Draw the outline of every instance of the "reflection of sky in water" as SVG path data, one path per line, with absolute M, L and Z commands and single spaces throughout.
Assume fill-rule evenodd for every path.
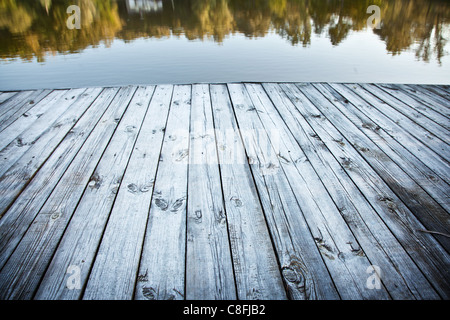
M 220 45 L 213 42 L 189 41 L 183 38 L 166 40 L 140 39 L 126 44 L 122 41 L 116 39 L 110 48 L 101 46 L 84 50 L 81 54 L 50 56 L 45 64 L 29 63 L 12 63 L 1 66 L 0 89 L 48 88 L 142 84 L 209 82 L 267 81 L 330 82 L 380 82 L 413 83 L 449 83 L 450 60 L 448 56 L 444 57 L 441 66 L 434 62 L 425 63 L 417 60 L 413 52 L 406 52 L 396 56 L 386 54 L 385 44 L 369 31 L 354 33 L 338 46 L 332 46 L 327 38 L 312 36 L 311 47 L 292 46 L 277 35 L 271 34 L 259 39 L 248 39 L 241 35 L 232 36 Z
M 222 42 L 195 40 L 189 42 L 183 33 L 179 36 L 155 38 L 146 36 L 134 36 L 135 31 L 138 35 L 140 23 L 148 23 L 149 16 L 144 16 L 150 12 L 161 14 L 162 5 L 174 3 L 170 0 L 164 2 L 158 1 L 130 0 L 123 5 L 129 13 L 134 13 L 132 21 L 124 16 L 127 20 L 125 34 L 128 30 L 133 36 L 127 43 L 116 37 L 107 47 L 104 44 L 82 47 L 71 54 L 49 53 L 44 54 L 44 62 L 38 63 L 35 57 L 26 63 L 19 58 L 3 60 L 0 64 L 0 90 L 43 88 L 57 88 L 99 86 L 114 86 L 132 84 L 144 84 L 253 81 L 259 82 L 368 82 L 403 83 L 431 83 L 450 84 L 450 57 L 447 43 L 441 61 L 431 56 L 428 63 L 416 56 L 419 41 L 399 54 L 393 55 L 387 48 L 389 39 L 382 39 L 371 30 L 350 31 L 337 45 L 333 46 L 327 28 L 320 34 L 315 33 L 313 21 L 311 24 L 311 38 L 308 46 L 294 45 L 272 29 L 265 37 L 245 37 L 240 30 L 226 33 Z M 442 36 L 447 40 L 450 34 L 448 25 L 443 24 Z M 192 21 L 186 20 L 186 26 L 195 31 L 197 26 L 191 25 Z M 173 32 L 178 28 L 162 23 L 161 27 L 171 27 Z M 165 16 L 169 24 L 176 18 Z M 434 36 L 430 36 L 432 48 Z

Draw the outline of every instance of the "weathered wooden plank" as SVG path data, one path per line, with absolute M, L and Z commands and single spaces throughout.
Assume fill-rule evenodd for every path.
M 273 122 L 273 128 L 285 128 L 284 130 L 292 132 L 297 142 L 301 147 L 309 161 L 316 171 L 349 227 L 372 265 L 378 266 L 382 272 L 381 280 L 393 299 L 412 299 L 417 298 L 430 299 L 439 297 L 394 236 L 384 223 L 377 213 L 372 207 L 324 144 L 318 137 L 314 129 L 303 117 L 298 115 L 295 107 L 277 85 L 263 84 L 275 104 L 276 110 L 269 104 L 262 104 L 266 108 L 261 109 L 260 117 L 270 117 L 274 119 L 264 121 L 265 125 Z M 277 109 L 286 123 L 276 120 Z M 334 233 L 339 231 L 333 228 Z
M 45 121 L 41 120 L 41 123 L 45 122 L 50 123 L 54 121 L 59 115 L 61 115 L 75 98 L 80 96 L 85 89 L 78 89 L 74 90 L 55 90 L 29 110 L 25 115 L 23 115 L 0 133 L 0 150 L 2 150 L 16 140 L 16 144 L 22 145 L 23 141 L 21 139 L 15 139 L 21 134 L 27 134 L 27 130 L 33 123 L 39 119 L 49 117 L 50 119 Z M 28 143 L 32 143 L 31 139 Z M 50 110 L 53 112 L 46 112 Z
M 434 220 L 439 216 L 443 227 L 447 228 L 450 223 L 448 213 L 441 209 L 435 202 L 429 200 L 429 195 L 441 205 L 446 211 L 450 211 L 450 205 L 449 200 L 450 192 L 449 185 L 444 181 L 432 170 L 426 166 L 417 158 L 413 156 L 410 152 L 387 133 L 368 117 L 357 108 L 346 102 L 344 98 L 336 91 L 327 86 L 319 84 L 313 85 L 325 96 L 348 118 L 363 132 L 390 158 L 409 176 L 404 179 L 405 175 L 400 172 L 396 178 L 403 181 L 402 187 L 409 190 L 405 197 L 409 197 L 410 193 L 419 190 L 419 195 L 421 200 L 418 206 L 420 208 L 426 206 L 433 209 L 433 213 L 430 218 Z M 308 96 L 314 98 L 318 93 L 314 90 L 308 91 Z M 421 187 L 429 194 L 427 195 L 424 191 L 420 191 Z M 324 98 L 319 98 L 318 103 Z M 439 220 L 433 223 L 438 223 Z
M 21 91 L 16 94 L 7 100 L 7 101 L 0 103 L 0 121 L 5 113 L 14 112 L 19 104 L 26 100 L 28 96 L 32 94 L 35 91 Z
M 366 271 L 371 265 L 357 240 L 341 215 L 338 209 L 318 176 L 305 155 L 291 134 L 285 131 L 280 137 L 281 142 L 275 151 L 280 159 L 281 166 L 285 172 L 290 185 L 304 214 L 306 220 L 335 284 L 340 296 L 344 299 L 389 299 L 386 289 L 382 287 L 378 290 L 370 290 L 366 285 L 367 275 Z M 267 95 L 263 87 L 256 85 L 247 85 L 248 92 L 257 109 L 263 111 L 259 113 L 260 118 L 265 118 L 264 124 L 274 121 L 267 118 L 264 110 L 268 105 L 273 110 L 271 99 L 277 107 L 284 103 L 277 92 L 273 90 Z M 278 126 L 271 126 L 272 132 L 276 132 Z
M 167 114 L 168 106 L 167 98 L 170 99 L 171 86 L 158 89 L 158 97 L 150 100 L 154 88 L 147 87 L 144 95 L 137 100 L 138 91 L 131 102 L 148 107 L 145 119 L 143 114 L 135 114 L 135 118 L 128 118 L 129 125 L 134 124 L 144 119 L 139 135 L 122 181 L 114 192 L 118 193 L 103 235 L 95 229 L 90 229 L 81 237 L 76 238 L 79 243 L 87 239 L 96 244 L 79 251 L 71 259 L 76 262 L 82 259 L 90 265 L 94 261 L 83 298 L 88 299 L 132 299 L 147 218 L 160 148 Z M 98 218 L 98 210 L 91 211 L 88 206 L 92 199 L 87 199 L 84 211 L 90 211 L 89 215 L 96 219 L 96 225 L 106 224 L 107 211 Z M 105 166 L 96 170 L 101 177 L 116 176 L 118 173 L 106 171 L 112 166 L 105 162 Z M 111 144 L 110 159 L 117 147 L 123 145 L 123 141 L 118 140 Z M 84 225 L 84 219 L 80 216 L 77 224 Z M 123 165 L 114 164 L 118 171 Z M 74 226 L 73 235 L 79 227 Z M 66 245 L 70 246 L 71 241 L 67 240 Z M 83 283 L 88 279 L 82 278 Z M 66 265 L 70 261 L 64 261 Z M 98 172 L 102 168 L 102 173 Z
M 425 103 L 431 108 L 448 118 L 450 118 L 450 111 L 448 107 L 448 103 L 446 103 L 442 104 L 442 102 L 436 101 L 433 95 L 429 95 L 426 91 L 424 92 L 419 89 L 421 88 L 413 88 L 409 86 L 401 84 L 396 84 L 395 86 L 414 98 Z
M 0 93 L 0 177 L 0 200 L 6 204 L 0 226 L 0 299 L 269 299 L 311 299 L 362 298 L 425 299 L 450 298 L 449 245 L 449 164 L 423 141 L 415 140 L 417 132 L 428 133 L 438 142 L 434 147 L 448 146 L 448 88 L 443 86 L 363 85 L 347 86 L 351 99 L 366 98 L 375 108 L 362 99 L 360 109 L 329 85 L 249 84 L 209 85 L 192 85 L 192 108 L 190 112 L 191 86 L 178 86 L 170 108 L 172 86 L 158 86 L 146 111 L 150 96 L 142 98 L 143 88 L 47 90 Z M 381 267 L 381 290 L 369 290 L 366 284 L 373 272 L 369 265 Z M 78 269 L 81 282 L 70 282 Z M 167 119 L 173 124 L 164 130 Z M 122 137 L 133 136 L 123 143 Z
M 450 130 L 450 122 L 448 118 L 444 116 L 440 113 L 431 108 L 425 103 L 414 98 L 407 94 L 402 90 L 398 88 L 388 84 L 377 84 L 376 86 L 387 92 L 394 97 L 403 102 L 407 104 L 414 110 L 426 116 L 447 130 Z
M 339 84 L 329 84 L 334 89 L 349 102 L 365 114 L 381 128 L 406 148 L 426 165 L 438 174 L 446 182 L 450 181 L 450 165 L 446 159 L 450 159 L 450 149 L 447 144 L 421 130 L 416 126 L 416 130 L 415 134 L 410 133 L 397 124 L 399 122 L 404 124 L 407 122 L 405 118 L 392 120 L 388 118 L 379 111 L 373 107 L 379 100 L 374 101 L 368 96 L 361 93 L 357 86 L 353 87 L 349 87 Z M 358 96 L 356 92 L 363 95 L 363 97 Z M 412 133 L 414 128 L 410 128 Z
M 384 129 L 398 141 L 406 147 L 410 148 L 415 147 L 418 151 L 414 151 L 417 156 L 436 161 L 440 164 L 446 166 L 450 169 L 448 162 L 450 159 L 450 149 L 448 145 L 436 136 L 432 135 L 429 131 L 418 125 L 397 111 L 387 106 L 385 102 L 379 98 L 362 89 L 359 85 L 332 84 L 333 88 L 359 108 L 376 122 L 380 127 Z M 446 160 L 448 164 L 444 164 L 442 160 Z
M 58 130 L 58 126 L 69 121 L 71 115 L 78 113 L 78 110 L 72 110 L 71 105 L 77 104 L 76 108 L 80 108 L 84 110 L 89 106 L 86 101 L 92 101 L 93 95 L 97 94 L 102 89 L 98 89 L 78 89 L 74 91 L 67 92 L 66 96 L 62 97 L 56 101 L 51 101 L 52 106 L 51 111 L 36 115 L 36 119 L 30 123 L 26 121 L 22 121 L 23 116 L 2 132 L 0 134 L 6 140 L 11 142 L 0 151 L 0 159 L 4 159 L 0 166 L 0 177 L 23 155 L 38 142 L 40 138 Z M 13 134 L 13 136 L 4 136 L 7 134 Z M 57 122 L 62 120 L 62 124 Z M 14 131 L 18 134 L 16 137 Z
M 101 130 L 103 126 L 96 127 L 96 133 L 90 135 L 80 151 L 63 176 L 23 237 L 18 245 L 9 257 L 2 255 L 1 261 L 7 261 L 0 272 L 0 283 L 6 284 L 0 288 L 0 299 L 30 299 L 33 295 L 55 251 L 63 233 L 67 226 L 78 203 L 90 180 L 94 180 L 88 188 L 96 188 L 95 178 L 92 174 L 108 143 L 113 131 L 116 127 L 118 119 L 111 119 L 113 124 L 109 123 L 107 132 Z M 126 108 L 135 90 L 127 91 L 127 94 L 116 102 Z
M 268 125 L 268 134 L 258 116 L 259 111 L 268 114 L 261 103 L 253 104 L 243 84 L 229 84 L 228 87 L 239 127 L 243 135 L 243 139 L 258 192 L 281 266 L 283 280 L 290 299 L 303 300 L 328 300 L 340 298 L 314 239 L 305 220 L 303 211 L 297 202 L 294 192 L 291 188 L 272 144 L 280 143 L 279 139 L 284 138 L 288 134 L 280 128 Z
M 79 299 L 82 295 L 82 290 L 88 278 L 90 271 L 95 273 L 96 267 L 92 267 L 95 259 L 102 255 L 102 248 L 99 241 L 109 241 L 110 231 L 104 231 L 106 223 L 115 223 L 115 218 L 110 214 L 113 203 L 117 203 L 117 210 L 124 209 L 123 186 L 123 181 L 122 177 L 129 161 L 130 154 L 135 147 L 135 142 L 139 132 L 151 98 L 155 88 L 151 87 L 139 87 L 136 91 L 125 114 L 122 118 L 112 138 L 102 156 L 63 236 L 36 294 L 35 299 Z M 128 261 L 116 261 L 114 264 L 101 270 L 107 270 L 111 277 L 116 277 L 113 282 L 105 277 L 96 289 L 101 290 L 106 297 L 105 287 L 101 284 L 107 283 L 111 288 L 121 280 L 114 270 Z M 80 285 L 77 290 L 67 286 L 66 271 L 74 267 L 80 268 Z M 129 252 L 125 248 L 120 246 L 120 236 L 126 237 L 125 231 L 114 234 L 119 249 L 125 254 Z M 127 208 L 130 210 L 120 213 L 130 215 L 130 220 L 134 208 Z M 109 249 L 114 249 L 112 244 Z M 128 229 L 129 233 L 134 230 Z M 103 297 L 100 293 L 99 299 Z
M 438 104 L 443 108 L 447 108 L 448 111 L 449 109 L 449 104 L 450 104 L 448 96 L 442 96 L 441 94 L 437 94 L 434 92 L 432 92 L 425 87 L 421 85 L 411 84 L 409 84 L 405 86 L 411 89 L 421 95 L 425 95 L 428 98 L 433 101 L 435 105 Z
M 231 300 L 236 299 L 236 292 L 230 247 L 228 239 L 227 221 L 221 187 L 219 165 L 213 123 L 209 85 L 193 85 L 192 92 L 189 156 L 187 224 L 186 265 L 186 300 Z
M 0 104 L 3 103 L 18 93 L 17 91 L 12 91 L 8 92 L 0 92 Z M 1 104 L 0 106 L 1 108 Z
M 270 240 L 270 236 L 254 182 L 246 157 L 245 150 L 240 136 L 226 85 L 211 85 L 210 89 L 214 123 L 215 125 L 223 193 L 225 202 L 236 284 L 238 299 L 287 299 L 274 249 Z
M 442 297 L 447 297 L 449 293 L 449 274 L 446 270 L 449 263 L 448 253 L 440 246 L 436 239 L 419 231 L 424 228 L 414 215 L 380 177 L 377 172 L 384 174 L 392 163 L 382 152 L 377 152 L 377 147 L 369 142 L 365 136 L 349 130 L 354 126 L 349 120 L 338 113 L 331 113 L 334 107 L 327 104 L 314 106 L 299 89 L 311 85 L 302 85 L 297 86 L 291 85 L 282 85 L 284 90 L 303 117 L 310 122 L 315 121 L 313 126 L 318 138 L 325 143 L 327 147 L 355 183 L 414 261 Z M 359 150 L 365 150 L 360 153 L 353 147 L 357 145 Z M 397 175 L 391 173 L 391 178 Z M 316 108 L 320 106 L 320 111 Z M 345 132 L 345 136 L 340 133 Z
M 6 263 L 6 259 L 12 252 L 44 204 L 54 188 L 91 133 L 95 126 L 99 128 L 93 131 L 93 135 L 101 133 L 107 136 L 110 130 L 107 126 L 107 122 L 111 126 L 115 125 L 114 119 L 120 119 L 123 109 L 119 110 L 120 114 L 114 114 L 114 110 L 118 108 L 119 104 L 114 104 L 103 114 L 106 108 L 110 105 L 111 101 L 117 93 L 118 89 L 105 89 L 94 103 L 84 115 L 77 123 L 37 173 L 31 181 L 21 193 L 19 198 L 15 201 L 4 216 L 0 221 L 0 255 L 1 259 L 0 268 Z M 97 124 L 102 116 L 102 123 Z M 118 96 L 122 95 L 123 90 L 121 90 Z
M 411 120 L 408 127 L 413 130 L 413 132 L 409 131 L 411 134 L 415 134 L 416 124 L 426 130 L 439 139 L 439 142 L 445 144 L 449 145 L 448 139 L 450 135 L 450 132 L 430 119 L 403 102 L 393 97 L 376 86 L 365 84 L 359 84 L 359 86 L 363 88 L 368 92 L 382 100 L 386 103 L 380 110 L 381 111 L 388 116 L 392 114 L 391 118 L 395 117 L 402 118 L 402 116 L 406 117 Z M 391 110 L 395 109 L 398 113 Z M 388 109 L 390 105 L 391 109 Z
M 49 94 L 53 90 L 38 90 L 30 92 L 32 93 L 27 95 L 22 99 L 14 103 L 14 107 L 10 108 L 0 116 L 0 132 L 2 131 L 21 116 L 25 114 L 29 110 L 38 103 Z
M 138 281 L 135 292 L 135 299 L 166 300 L 179 300 L 185 298 L 185 265 L 186 231 L 186 210 L 188 166 L 190 107 L 191 103 L 191 87 L 187 85 L 180 86 L 176 85 L 174 89 L 168 120 L 157 173 L 147 226 L 139 270 L 140 278 L 147 281 Z
M 65 112 L 53 123 L 46 123 L 43 121 L 37 120 L 33 126 L 27 132 L 27 136 L 23 138 L 24 144 L 20 145 L 15 144 L 8 147 L 8 162 L 15 162 L 11 167 L 1 166 L 0 170 L 2 187 L 0 191 L 0 216 L 5 212 L 7 208 L 13 201 L 66 135 L 98 96 L 102 90 L 101 88 L 86 89 L 84 94 L 80 98 L 75 100 Z M 31 138 L 34 141 L 28 145 L 26 141 Z M 1 157 L 6 156 L 2 153 L 5 149 L 0 152 Z M 21 139 L 22 133 L 19 137 Z
M 423 88 L 427 90 L 433 94 L 438 95 L 444 99 L 447 100 L 447 107 L 450 108 L 450 93 L 448 89 L 449 88 L 445 89 L 443 86 L 435 85 L 419 85 Z
M 376 146 L 365 136 L 361 136 L 359 130 L 355 130 L 355 134 L 352 138 L 353 145 L 365 155 L 372 156 L 371 159 L 376 155 L 371 154 L 371 151 L 383 148 L 387 151 L 392 158 L 386 156 L 386 154 L 377 154 L 378 159 L 384 160 L 381 167 L 377 161 L 378 166 L 373 166 L 377 172 L 397 194 L 423 224 L 429 229 L 446 233 L 449 232 L 450 224 L 450 218 L 447 212 L 426 192 L 422 188 L 415 180 L 419 181 L 428 190 L 439 199 L 444 207 L 448 207 L 448 199 L 444 196 L 439 195 L 442 191 L 445 195 L 449 193 L 448 185 L 440 179 L 434 177 L 437 175 L 432 172 L 429 176 L 426 167 L 407 153 L 398 156 L 387 148 L 384 143 L 377 135 L 385 138 L 388 139 L 388 135 L 384 134 L 382 128 L 377 130 L 378 122 L 373 123 L 371 118 L 365 116 L 360 112 L 361 108 L 345 102 L 348 96 L 344 98 L 334 95 L 333 102 L 344 101 L 341 105 L 346 107 L 344 113 L 351 115 L 356 114 L 362 117 L 362 130 L 373 137 L 375 136 Z M 308 86 L 304 86 L 303 90 L 308 97 L 313 96 L 314 90 L 309 90 Z M 439 241 L 445 246 L 449 244 L 448 239 L 444 238 Z M 404 150 L 396 145 L 396 152 Z M 370 131 L 374 131 L 378 134 L 375 135 Z M 437 171 L 441 168 L 432 168 Z M 392 161 L 394 158 L 396 162 Z
M 433 85 L 433 86 L 438 88 L 443 91 L 447 93 L 450 93 L 450 86 L 448 85 L 444 85 L 440 84 L 442 85 Z

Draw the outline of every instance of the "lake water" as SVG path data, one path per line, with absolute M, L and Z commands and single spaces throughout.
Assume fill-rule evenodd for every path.
M 145 84 L 252 81 L 259 82 L 371 82 L 450 84 L 450 1 L 399 0 L 159 0 L 0 0 L 0 90 L 126 85 L 131 84 Z M 380 26 L 376 27 L 377 20 L 372 17 L 378 11 L 366 11 L 373 3 L 379 8 Z M 80 12 L 66 10 L 71 5 L 76 5 Z

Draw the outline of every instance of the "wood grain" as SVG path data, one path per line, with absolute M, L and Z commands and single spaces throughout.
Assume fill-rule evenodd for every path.
M 232 106 L 226 85 L 210 85 L 214 122 L 218 147 L 222 185 L 229 229 L 229 233 L 237 291 L 238 299 L 287 299 L 284 288 L 275 252 L 270 239 L 270 234 L 267 228 L 263 209 L 258 199 L 258 195 L 250 169 L 246 158 L 245 151 L 233 112 Z
M 345 118 L 336 113 L 332 113 L 333 107 L 328 104 L 313 105 L 309 100 L 298 88 L 303 87 L 310 88 L 308 83 L 297 87 L 293 85 L 286 85 L 284 90 L 304 118 L 310 121 L 314 121 L 314 129 L 318 137 L 325 143 L 327 147 L 378 213 L 382 216 L 383 220 L 425 275 L 434 286 L 440 286 L 437 290 L 442 295 L 449 294 L 446 288 L 448 273 L 442 273 L 449 261 L 449 256 L 436 239 L 418 231 L 422 225 L 409 209 L 378 174 L 385 174 L 388 166 L 395 165 L 381 152 L 377 152 L 377 147 L 369 142 L 365 136 L 352 129 L 353 125 Z M 396 177 L 396 173 L 392 172 L 390 177 Z M 321 114 L 325 115 L 319 118 L 315 117 Z M 340 132 L 345 132 L 345 137 Z
M 186 300 L 231 300 L 236 299 L 236 293 L 227 223 L 227 218 L 221 186 L 218 157 L 212 115 L 211 102 L 208 85 L 192 85 L 192 98 L 190 132 L 187 219 L 186 272 Z
M 434 300 L 450 298 L 449 137 L 449 86 L 388 84 L 274 83 L 231 83 L 227 84 L 202 84 L 108 87 L 0 92 L 0 299 L 85 300 L 156 300 L 357 299 Z
M 283 94 L 276 87 L 271 91 L 276 91 L 279 95 L 271 94 L 272 99 L 285 120 L 287 128 L 289 128 L 322 181 L 341 214 L 351 230 L 371 264 L 379 266 L 383 272 L 383 283 L 393 299 L 437 298 L 437 295 L 411 259 L 392 233 L 345 171 L 341 165 L 326 146 L 314 130 L 313 122 L 309 122 L 303 117 L 296 115 L 295 107 L 289 100 L 283 99 Z M 319 122 L 323 121 L 317 112 L 312 118 Z M 337 145 L 342 146 L 344 141 L 338 141 Z M 325 105 L 327 101 L 323 100 L 320 105 Z M 267 90 L 271 90 L 271 86 L 267 85 Z M 277 127 L 283 126 L 277 122 Z M 263 123 L 270 123 L 268 120 Z M 407 264 L 409 268 L 404 268 Z M 313 91 L 310 96 L 314 95 Z
M 135 292 L 135 299 L 144 300 L 184 300 L 185 294 L 186 215 L 187 187 L 189 148 L 189 135 L 191 100 L 191 86 L 179 85 L 174 88 L 169 114 L 154 187 L 139 269 L 139 277 Z
M 51 154 L 95 100 L 102 90 L 101 88 L 94 88 L 92 89 L 87 89 L 81 97 L 73 101 L 60 117 L 52 123 L 52 120 L 44 116 L 38 120 L 22 134 L 17 138 L 22 142 L 8 146 L 7 154 L 4 153 L 5 149 L 0 152 L 0 157 L 7 158 L 9 164 L 13 163 L 8 169 L 8 165 L 2 165 L 0 168 L 0 180 L 3 187 L 0 192 L 0 216 L 17 196 Z
M 20 241 L 14 251 L 9 248 L 3 253 L 1 261 L 5 263 L 0 273 L 0 283 L 6 284 L 0 288 L 0 298 L 5 299 L 30 299 L 34 294 L 40 281 L 75 210 L 81 197 L 89 182 L 96 178 L 93 174 L 99 160 L 103 153 L 118 122 L 118 118 L 105 120 L 114 124 L 108 128 L 110 134 L 103 131 L 104 127 L 100 126 L 95 135 L 91 135 L 52 192 L 30 226 L 22 237 L 18 239 Z M 125 90 L 126 94 L 116 102 L 122 107 L 126 107 L 135 90 Z
M 291 188 L 275 149 L 287 133 L 279 126 L 280 122 L 275 121 L 277 128 L 268 124 L 267 131 L 259 117 L 262 112 L 266 115 L 271 113 L 258 101 L 253 103 L 244 84 L 229 84 L 228 87 L 239 127 L 244 134 L 243 142 L 250 160 L 250 164 L 268 225 L 276 249 L 282 272 L 282 277 L 290 299 L 301 300 L 330 300 L 339 298 L 337 291 L 306 221 L 304 217 L 305 212 L 298 203 L 294 192 Z

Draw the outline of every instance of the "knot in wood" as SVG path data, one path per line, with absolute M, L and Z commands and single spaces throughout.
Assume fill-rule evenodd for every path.
M 303 285 L 305 281 L 305 279 L 301 272 L 299 272 L 296 270 L 289 267 L 283 267 L 282 269 L 282 273 L 285 280 L 291 283 L 295 283 L 297 285 Z
M 342 162 L 342 166 L 346 169 L 351 169 L 352 167 L 352 160 L 350 158 L 342 157 L 341 158 Z
M 149 184 L 151 185 L 144 185 L 139 188 L 140 192 L 144 193 L 149 191 L 151 188 L 153 184 Z
M 230 202 L 231 201 L 234 203 L 235 207 L 242 207 L 242 205 L 243 205 L 241 200 L 238 198 L 234 196 L 230 198 Z
M 195 222 L 197 223 L 201 223 L 202 221 L 202 211 L 200 210 L 196 210 L 195 213 Z
M 145 298 L 149 300 L 156 300 L 156 292 L 154 288 L 150 287 L 143 287 L 142 289 L 142 293 Z
M 56 220 L 60 217 L 60 213 L 59 212 L 55 212 L 51 214 L 51 218 L 52 220 Z
M 128 191 L 132 193 L 136 193 L 138 190 L 138 188 L 136 184 L 132 183 L 127 186 Z
M 167 210 L 167 209 L 169 205 L 167 201 L 163 199 L 159 198 L 158 197 L 155 201 L 156 206 L 157 206 L 163 211 Z
M 171 212 L 177 212 L 178 210 L 183 204 L 186 198 L 184 197 L 177 199 L 173 204 L 171 210 Z

